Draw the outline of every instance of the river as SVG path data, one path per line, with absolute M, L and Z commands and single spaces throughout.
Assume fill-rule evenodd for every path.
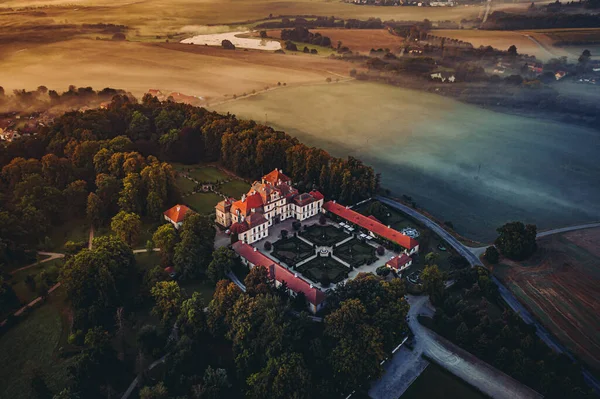
M 269 124 L 299 138 L 302 142 L 323 148 L 336 156 L 352 155 L 371 165 L 382 175 L 382 185 L 396 195 L 409 194 L 418 204 L 442 220 L 452 222 L 458 232 L 474 240 L 489 241 L 494 240 L 496 228 L 507 221 L 518 220 L 537 224 L 539 229 L 600 220 L 600 133 L 586 128 L 494 112 L 432 94 L 373 83 L 347 82 L 285 88 L 219 105 L 216 110 L 264 122 L 266 116 Z

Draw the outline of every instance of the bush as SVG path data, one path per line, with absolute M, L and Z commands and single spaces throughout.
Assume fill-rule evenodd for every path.
M 305 46 L 303 50 L 304 53 L 308 53 L 311 51 L 308 49 L 309 48 Z
M 381 245 L 377 247 L 376 251 L 377 255 L 382 256 L 383 256 L 385 252 L 385 248 Z
M 492 264 L 494 264 L 498 263 L 499 259 L 499 253 L 495 246 L 491 246 L 486 249 L 486 250 L 484 254 L 484 259 L 488 262 Z
M 312 54 L 316 54 L 318 53 L 317 49 L 314 49 L 314 48 L 310 50 L 311 55 Z
M 293 229 L 297 231 L 300 230 L 302 225 L 301 222 L 297 221 L 294 221 L 292 224 Z
M 264 249 L 268 251 L 270 251 L 272 247 L 272 245 L 270 241 L 265 241 L 264 245 Z
M 376 274 L 384 277 L 388 275 L 392 271 L 386 266 L 381 266 L 376 269 Z
M 226 39 L 224 40 L 223 40 L 221 44 L 224 49 L 233 50 L 235 50 L 235 45 L 230 41 Z
M 289 51 L 298 51 L 296 44 L 291 41 L 287 40 L 285 44 L 285 49 Z
M 323 214 L 321 214 L 319 218 L 319 224 L 324 225 L 326 224 L 326 216 Z
M 284 229 L 282 230 L 281 231 L 281 236 L 283 239 L 287 238 L 288 234 L 288 231 Z
M 327 77 L 326 80 L 327 83 L 329 83 L 333 80 L 329 77 Z
M 115 41 L 122 41 L 126 40 L 126 38 L 125 34 L 121 33 L 122 32 L 117 32 L 112 36 L 112 40 Z

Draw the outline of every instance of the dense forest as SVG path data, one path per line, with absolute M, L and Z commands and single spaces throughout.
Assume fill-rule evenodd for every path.
M 39 134 L 0 146 L 1 188 L 0 236 L 2 241 L 0 263 L 21 262 L 25 249 L 32 249 L 42 242 L 51 226 L 85 215 L 96 225 L 106 224 L 119 210 L 159 219 L 162 212 L 178 200 L 177 189 L 174 184 L 174 170 L 164 161 L 174 161 L 190 164 L 201 162 L 216 162 L 245 178 L 256 179 L 274 168 L 284 169 L 301 190 L 318 188 L 329 197 L 345 203 L 352 203 L 371 196 L 378 189 L 379 178 L 372 169 L 354 158 L 342 159 L 332 157 L 321 149 L 307 147 L 291 136 L 251 121 L 239 120 L 232 115 L 222 115 L 187 105 L 160 101 L 148 95 L 139 103 L 130 97 L 118 95 L 107 108 L 67 113 L 56 119 L 51 126 L 39 127 Z
M 539 29 L 574 28 L 594 28 L 600 26 L 600 15 L 582 13 L 578 14 L 556 13 L 546 13 L 539 15 L 526 15 L 513 13 L 509 13 L 502 11 L 493 11 L 481 28 L 481 29 L 492 30 L 516 30 Z

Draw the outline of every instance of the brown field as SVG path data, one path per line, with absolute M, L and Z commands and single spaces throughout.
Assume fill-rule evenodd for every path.
M 340 61 L 302 54 L 277 54 L 259 51 L 225 50 L 219 48 L 178 44 L 160 44 L 102 41 L 78 39 L 62 42 L 39 45 L 27 45 L 13 46 L 0 57 L 0 68 L 2 75 L 10 78 L 0 83 L 8 90 L 25 88 L 33 89 L 40 85 L 44 85 L 51 89 L 67 90 L 68 85 L 87 86 L 99 89 L 109 86 L 129 90 L 138 97 L 152 88 L 165 92 L 178 91 L 188 95 L 201 96 L 210 101 L 220 101 L 233 96 L 263 90 L 268 86 L 272 88 L 280 82 L 292 85 L 325 81 L 326 77 L 347 77 L 350 65 Z
M 596 44 L 600 43 L 600 29 L 596 28 L 582 28 L 578 29 L 562 29 L 540 30 L 533 31 L 536 33 L 543 34 L 551 39 L 555 45 L 574 43 L 574 44 L 583 43 L 592 43 Z
M 543 238 L 538 241 L 539 249 L 532 259 L 519 263 L 504 261 L 494 268 L 494 272 L 552 333 L 568 348 L 596 370 L 600 369 L 600 285 L 600 229 L 587 229 Z
M 371 49 L 388 48 L 393 51 L 397 50 L 403 46 L 403 38 L 391 34 L 385 29 L 374 30 L 356 29 L 316 29 L 312 32 L 317 32 L 324 36 L 330 37 L 333 45 L 336 46 L 338 41 L 341 41 L 343 46 L 349 47 L 352 51 L 367 52 Z

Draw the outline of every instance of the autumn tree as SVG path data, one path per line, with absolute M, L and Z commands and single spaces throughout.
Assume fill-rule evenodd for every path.
M 239 287 L 229 280 L 221 280 L 216 284 L 216 288 L 208 307 L 207 320 L 208 325 L 212 333 L 217 336 L 225 334 L 228 324 L 229 326 L 230 319 L 229 315 L 235 304 L 240 297 L 242 293 Z
M 118 204 L 120 209 L 126 212 L 140 214 L 145 210 L 145 197 L 141 179 L 139 173 L 128 173 L 123 180 L 123 186 L 119 194 Z
M 237 256 L 235 252 L 225 246 L 214 251 L 212 256 L 212 260 L 208 267 L 207 273 L 209 278 L 215 283 L 220 280 L 225 278 L 235 265 L 237 261 Z
M 495 245 L 502 254 L 507 257 L 514 260 L 521 260 L 525 259 L 533 254 L 537 248 L 536 240 L 537 232 L 536 226 L 531 224 L 525 225 L 520 222 L 510 222 L 497 229 L 499 235 L 495 241 Z
M 247 397 L 257 399 L 269 397 L 275 399 L 302 399 L 311 397 L 311 375 L 301 355 L 297 353 L 286 353 L 278 357 L 269 359 L 265 367 L 258 372 L 251 375 L 247 380 L 248 387 Z
M 141 231 L 141 227 L 142 225 L 140 217 L 134 213 L 128 213 L 124 211 L 121 211 L 111 219 L 111 230 L 122 240 L 130 246 L 137 244 Z
M 246 293 L 251 296 L 254 296 L 262 294 L 269 294 L 272 290 L 272 285 L 267 268 L 260 266 L 256 266 L 251 269 L 248 274 L 244 280 L 244 284 L 246 288 Z
M 213 246 L 214 238 L 216 233 L 211 221 L 207 218 L 195 213 L 190 213 L 185 218 L 180 233 L 181 240 L 175 247 L 173 262 L 177 272 L 185 278 L 194 278 L 199 276 L 205 272 L 207 267 L 210 262 L 213 250 Z
M 445 292 L 445 279 L 443 273 L 439 270 L 438 265 L 427 265 L 421 273 L 420 278 L 423 283 L 423 288 L 426 293 L 430 296 L 430 299 L 433 304 L 437 304 L 443 300 Z

